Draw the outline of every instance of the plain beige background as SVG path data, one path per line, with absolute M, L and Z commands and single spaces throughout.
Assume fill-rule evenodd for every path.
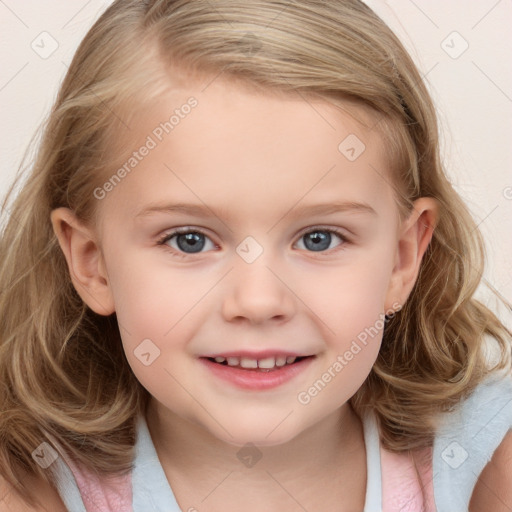
M 489 258 L 485 279 L 511 302 L 512 298 L 512 71 L 510 64 L 512 41 L 511 27 L 512 3 L 508 0 L 367 0 L 368 4 L 377 11 L 403 41 L 425 76 L 438 109 L 443 135 L 443 152 L 450 178 L 469 206 L 486 239 Z M 0 0 L 0 198 L 4 196 L 32 136 L 49 111 L 63 76 L 78 44 L 92 23 L 111 2 L 98 0 L 41 1 L 37 0 Z M 480 292 L 487 301 L 489 295 L 483 286 Z M 489 305 L 496 307 L 494 299 Z

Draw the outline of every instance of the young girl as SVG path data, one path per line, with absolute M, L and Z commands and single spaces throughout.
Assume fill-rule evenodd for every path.
M 116 0 L 93 26 L 77 51 L 52 112 L 34 168 L 12 205 L 1 239 L 0 330 L 2 510 L 101 511 L 363 511 L 503 511 L 511 509 L 512 418 L 511 333 L 474 295 L 482 272 L 483 244 L 472 218 L 444 174 L 440 161 L 435 111 L 419 73 L 399 41 L 370 9 L 359 1 Z

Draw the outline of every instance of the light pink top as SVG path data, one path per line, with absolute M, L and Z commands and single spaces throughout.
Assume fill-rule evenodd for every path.
M 100 479 L 97 475 L 86 470 L 73 463 L 71 460 L 67 459 L 66 461 L 74 476 L 87 512 L 133 512 L 132 505 L 132 489 L 131 474 L 121 477 L 114 477 L 107 481 L 104 477 Z
M 382 476 L 383 512 L 436 512 L 434 497 L 432 461 L 432 447 L 414 451 L 413 455 L 409 453 L 396 454 L 380 447 Z
M 363 418 L 364 437 L 367 459 L 367 485 L 364 512 L 451 512 L 467 510 L 478 478 L 507 433 L 512 430 L 512 378 L 508 372 L 492 376 L 478 386 L 476 390 L 455 409 L 442 415 L 432 448 L 397 454 L 385 450 L 381 445 L 375 417 L 370 413 Z M 133 471 L 125 477 L 102 480 L 71 463 L 63 450 L 54 463 L 57 467 L 57 487 L 62 498 L 71 512 L 174 512 L 180 509 L 156 453 L 145 419 L 142 415 L 139 419 Z M 50 439 L 57 448 L 57 440 Z
M 380 446 L 382 482 L 382 512 L 436 512 L 433 495 L 432 448 L 414 451 L 414 456 L 409 453 L 398 454 L 387 451 Z M 108 481 L 82 469 L 68 460 L 68 464 L 74 476 L 87 512 L 132 512 L 132 488 L 131 475 L 113 478 Z

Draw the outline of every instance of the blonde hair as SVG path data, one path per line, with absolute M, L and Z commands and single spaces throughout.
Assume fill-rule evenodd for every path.
M 368 378 L 350 401 L 359 413 L 370 407 L 378 417 L 382 442 L 390 450 L 401 451 L 431 443 L 438 416 L 472 391 L 489 372 L 508 366 L 512 334 L 488 308 L 473 297 L 485 264 L 482 238 L 468 210 L 446 178 L 441 162 L 435 110 L 418 70 L 397 38 L 379 17 L 359 0 L 301 0 L 296 2 L 228 0 L 116 0 L 98 20 L 79 46 L 49 117 L 32 170 L 10 207 L 14 184 L 3 205 L 10 213 L 0 241 L 0 380 L 3 390 L 0 396 L 0 473 L 32 503 L 33 494 L 22 481 L 27 472 L 51 482 L 52 474 L 37 465 L 30 454 L 50 433 L 76 461 L 101 474 L 124 474 L 132 469 L 136 416 L 145 409 L 149 395 L 133 375 L 123 351 L 115 314 L 107 317 L 93 313 L 77 294 L 50 222 L 50 212 L 60 206 L 71 208 L 84 222 L 94 222 L 98 204 L 93 193 L 120 156 L 110 147 L 119 130 L 129 134 L 129 120 L 121 115 L 159 95 L 177 76 L 223 76 L 266 92 L 276 91 L 328 100 L 341 106 L 354 103 L 374 112 L 375 126 L 390 148 L 389 164 L 402 217 L 410 211 L 414 200 L 425 195 L 439 201 L 439 220 L 412 293 L 401 310 L 386 323 L 380 354 Z M 482 349 L 485 334 L 495 339 L 502 355 L 495 369 L 487 365 Z

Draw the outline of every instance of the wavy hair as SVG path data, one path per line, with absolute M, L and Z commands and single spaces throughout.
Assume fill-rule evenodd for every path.
M 72 285 L 67 265 L 51 225 L 50 212 L 57 207 L 70 207 L 83 222 L 94 223 L 99 205 L 93 193 L 121 157 L 111 144 L 117 133 L 129 133 L 130 115 L 156 97 L 180 77 L 224 75 L 235 82 L 267 92 L 276 91 L 331 101 L 343 108 L 352 103 L 371 112 L 377 129 L 390 148 L 389 163 L 401 216 L 406 217 L 415 199 L 426 195 L 439 201 L 439 219 L 414 287 L 403 308 L 386 323 L 380 352 L 371 373 L 350 402 L 359 413 L 370 407 L 377 416 L 382 442 L 389 450 L 402 451 L 432 443 L 437 417 L 470 393 L 487 374 L 509 367 L 512 334 L 490 309 L 473 297 L 482 275 L 485 254 L 481 235 L 467 208 L 446 177 L 440 157 L 438 129 L 434 106 L 417 68 L 396 36 L 372 10 L 358 0 L 214 0 L 116 0 L 89 30 L 75 54 L 45 126 L 37 152 L 19 192 L 14 187 L 22 177 L 23 165 L 2 206 L 6 213 L 0 243 L 0 474 L 32 503 L 34 496 L 22 478 L 27 473 L 52 482 L 53 475 L 37 465 L 30 454 L 50 433 L 77 462 L 102 475 L 126 473 L 132 469 L 136 416 L 145 409 L 149 395 L 132 373 L 124 354 L 115 315 L 98 316 L 85 305 Z M 487 363 L 483 349 L 487 336 L 496 341 L 501 356 L 495 366 Z

